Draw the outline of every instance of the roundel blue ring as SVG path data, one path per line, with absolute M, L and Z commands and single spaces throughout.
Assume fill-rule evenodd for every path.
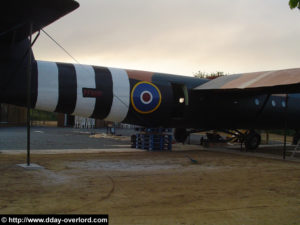
M 134 86 L 131 92 L 131 102 L 134 109 L 138 112 L 142 114 L 148 114 L 154 112 L 160 106 L 161 102 L 161 93 L 157 86 L 152 83 L 145 81 L 141 81 L 134 85 Z M 153 96 L 152 97 L 149 103 L 145 104 L 145 103 L 141 101 L 141 96 L 144 91 L 145 93 L 145 91 L 151 94 Z

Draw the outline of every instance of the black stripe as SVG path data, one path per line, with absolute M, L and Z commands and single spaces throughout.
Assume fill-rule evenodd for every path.
M 95 76 L 96 90 L 100 91 L 102 93 L 101 96 L 97 96 L 96 99 L 95 108 L 93 113 L 91 117 L 101 119 L 103 119 L 107 117 L 110 111 L 112 105 L 113 97 L 113 89 L 112 76 L 108 68 L 100 67 L 95 67 L 94 65 Z
M 59 94 L 58 103 L 55 112 L 60 112 L 64 113 L 71 114 L 74 112 L 76 104 L 77 96 L 77 81 L 75 68 L 73 64 L 61 63 L 57 63 L 58 69 L 59 90 Z

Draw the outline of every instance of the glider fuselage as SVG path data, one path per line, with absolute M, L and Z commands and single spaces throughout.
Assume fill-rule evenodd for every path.
M 267 129 L 284 128 L 286 124 L 288 128 L 300 128 L 300 94 L 289 94 L 288 100 L 285 95 L 276 95 L 240 93 L 231 94 L 221 93 L 199 93 L 191 91 L 196 87 L 204 84 L 210 80 L 191 77 L 148 72 L 76 64 L 35 61 L 32 66 L 31 99 L 32 108 L 53 112 L 58 112 L 106 120 L 116 122 L 121 122 L 149 127 L 174 127 L 216 129 L 248 129 L 252 128 Z M 7 84 L 1 91 L 2 102 L 24 106 L 26 105 L 26 69 L 7 80 Z

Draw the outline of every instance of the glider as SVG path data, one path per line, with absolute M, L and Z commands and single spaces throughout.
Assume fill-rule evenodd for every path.
M 224 76 L 213 80 L 168 74 L 78 64 L 40 61 L 34 59 L 31 49 L 31 44 L 28 38 L 33 33 L 38 32 L 46 26 L 79 7 L 78 3 L 72 0 L 30 0 L 16 1 L 8 1 L 8 6 L 2 8 L 0 28 L 0 86 L 0 102 L 22 106 L 26 106 L 26 75 L 29 69 L 31 73 L 30 87 L 31 108 L 53 112 L 57 112 L 137 125 L 148 127 L 157 127 L 176 128 L 175 135 L 176 140 L 184 140 L 187 135 L 186 129 L 200 130 L 219 129 L 217 130 L 240 129 L 252 130 L 247 134 L 248 148 L 255 147 L 260 139 L 254 129 L 298 129 L 300 125 L 300 75 L 300 69 L 292 69 L 239 74 Z M 31 61 L 30 69 L 27 61 Z

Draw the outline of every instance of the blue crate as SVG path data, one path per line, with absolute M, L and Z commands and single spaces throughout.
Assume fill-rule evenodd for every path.
M 141 149 L 146 149 L 150 151 L 162 151 L 167 150 L 171 151 L 172 149 L 172 138 L 171 129 L 159 128 L 141 128 L 137 130 L 141 131 L 140 132 L 136 134 L 136 142 L 135 144 L 136 148 Z

